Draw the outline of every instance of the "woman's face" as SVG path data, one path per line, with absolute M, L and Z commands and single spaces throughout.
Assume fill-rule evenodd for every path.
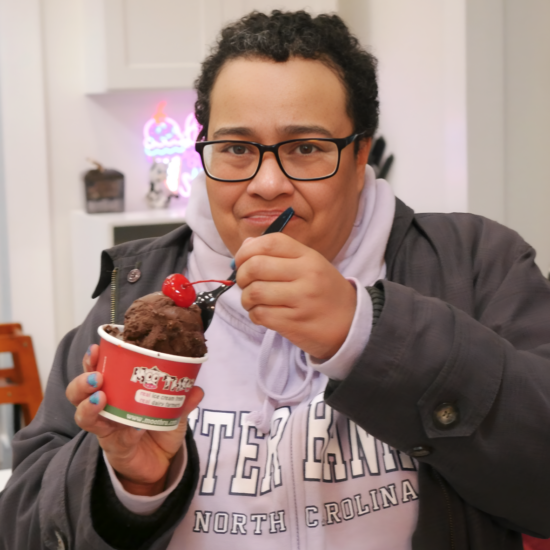
M 319 61 L 296 58 L 280 63 L 256 58 L 250 59 L 241 58 L 226 63 L 219 74 L 211 94 L 211 109 L 207 140 L 246 140 L 268 145 L 291 139 L 316 137 L 343 138 L 353 133 L 353 124 L 346 111 L 346 95 L 344 87 L 335 72 Z M 353 143 L 342 150 L 339 171 L 329 179 L 304 182 L 291 180 L 284 175 L 272 153 L 266 153 L 259 171 L 253 179 L 243 182 L 220 182 L 207 178 L 207 187 L 213 218 L 218 231 L 233 256 L 247 237 L 259 236 L 280 213 L 290 206 L 295 210 L 295 215 L 285 229 L 285 233 L 322 254 L 331 262 L 349 237 L 357 213 L 358 199 L 364 183 L 365 166 L 370 148 L 370 140 L 365 140 L 356 156 Z

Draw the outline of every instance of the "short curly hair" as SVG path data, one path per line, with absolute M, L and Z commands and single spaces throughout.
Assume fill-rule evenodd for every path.
M 269 15 L 255 11 L 225 27 L 211 53 L 203 62 L 201 73 L 195 82 L 197 97 L 195 105 L 195 115 L 202 128 L 198 140 L 206 138 L 210 113 L 210 95 L 219 72 L 227 61 L 241 57 L 257 57 L 285 63 L 291 56 L 322 61 L 338 73 L 347 91 L 347 111 L 354 125 L 354 133 L 364 133 L 365 137 L 372 137 L 377 129 L 379 112 L 378 89 L 376 77 L 377 59 L 362 48 L 339 16 L 323 14 L 315 17 L 304 11 L 286 12 L 275 10 Z

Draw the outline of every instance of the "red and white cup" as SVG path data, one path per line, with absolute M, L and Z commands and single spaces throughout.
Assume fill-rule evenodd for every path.
M 104 379 L 102 388 L 107 398 L 107 404 L 100 414 L 109 419 L 132 427 L 160 431 L 169 431 L 177 428 L 182 412 L 182 408 L 189 391 L 193 386 L 201 364 L 207 360 L 208 355 L 198 358 L 183 357 L 149 350 L 126 342 L 105 332 L 104 325 L 97 328 L 101 338 L 99 352 L 98 369 L 103 375 Z M 124 325 L 110 325 L 117 327 L 122 333 Z

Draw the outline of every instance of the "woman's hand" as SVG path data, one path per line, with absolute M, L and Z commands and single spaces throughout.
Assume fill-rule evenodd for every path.
M 163 491 L 170 462 L 181 446 L 187 429 L 187 418 L 190 412 L 198 406 L 204 394 L 201 388 L 195 386 L 189 392 L 185 401 L 183 415 L 177 429 L 172 431 L 158 431 L 142 430 L 120 424 L 99 415 L 106 403 L 106 396 L 101 390 L 103 379 L 102 373 L 96 371 L 99 353 L 99 346 L 91 345 L 83 360 L 84 374 L 77 377 L 67 386 L 66 395 L 69 401 L 76 406 L 75 421 L 80 428 L 97 436 L 100 445 L 125 489 L 132 494 L 152 496 Z
M 281 233 L 275 233 L 245 240 L 234 259 L 238 268 L 237 283 L 243 290 L 242 305 L 249 313 L 250 319 L 255 323 L 276 331 L 304 351 L 319 359 L 328 359 L 336 353 L 344 342 L 352 324 L 356 306 L 356 291 L 352 284 L 344 278 L 332 264 L 316 251 Z

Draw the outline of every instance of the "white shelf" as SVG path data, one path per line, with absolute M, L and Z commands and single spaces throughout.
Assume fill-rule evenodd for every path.
M 99 278 L 101 265 L 100 260 L 101 252 L 106 249 L 111 248 L 115 243 L 114 239 L 115 229 L 119 227 L 157 225 L 164 224 L 185 223 L 185 209 L 164 209 L 136 212 L 89 214 L 81 210 L 72 211 L 71 218 L 72 263 L 73 299 L 73 320 L 75 326 L 81 324 L 95 302 L 91 297 Z
M 88 214 L 87 212 L 80 210 L 73 211 L 73 218 L 76 219 L 80 218 L 83 223 L 91 222 L 103 226 L 117 227 L 137 225 L 150 225 L 162 223 L 175 223 L 180 221 L 184 221 L 185 209 L 159 209 L 154 210 L 134 212 L 106 213 Z

